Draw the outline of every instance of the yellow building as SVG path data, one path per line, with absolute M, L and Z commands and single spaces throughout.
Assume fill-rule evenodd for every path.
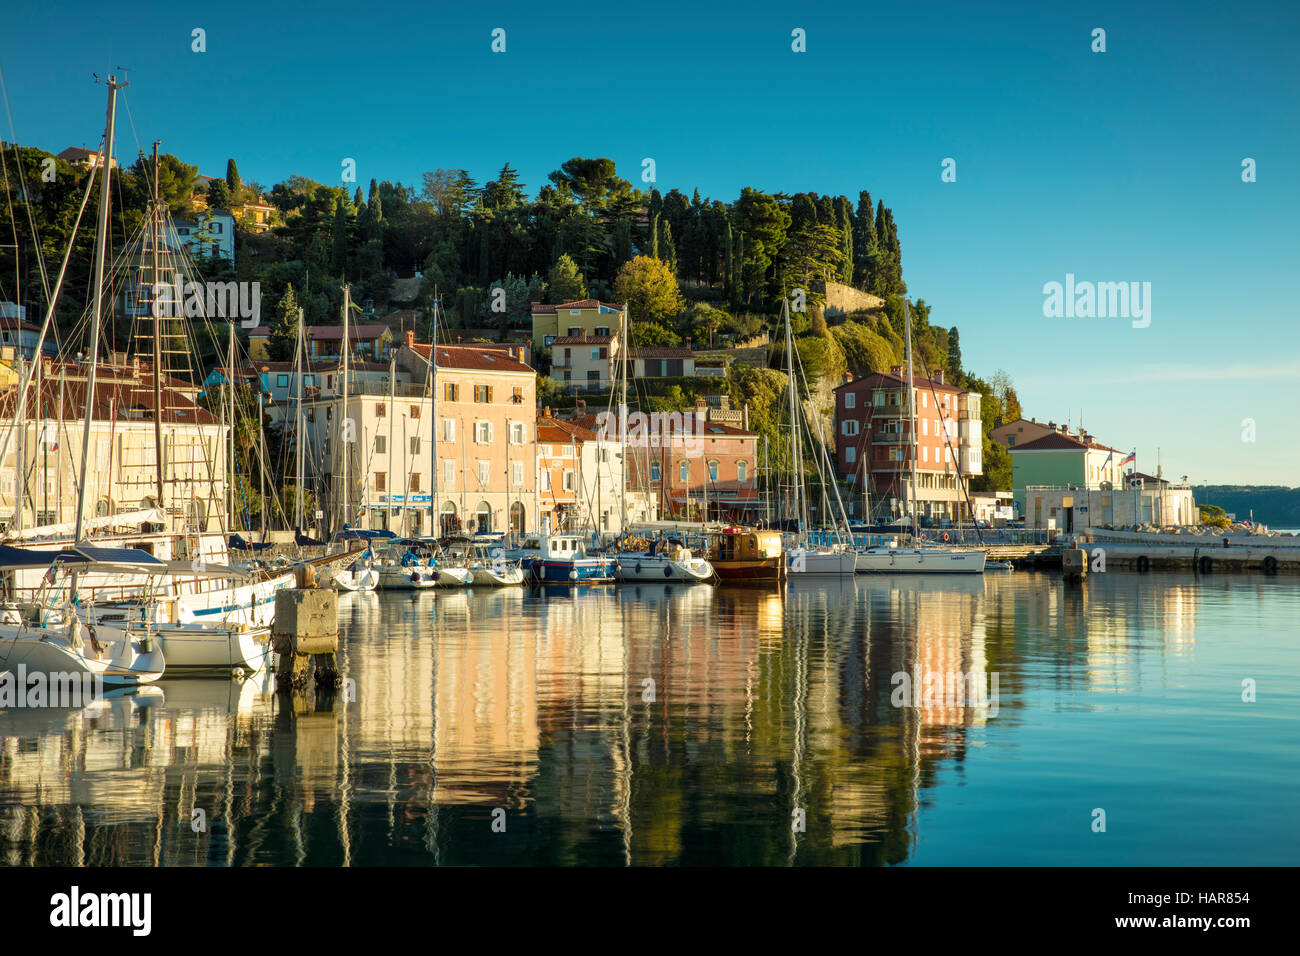
M 621 306 L 602 302 L 595 299 L 585 299 L 557 304 L 532 303 L 533 343 L 535 348 L 550 347 L 559 337 L 607 337 L 618 333 L 626 316 L 626 305 Z

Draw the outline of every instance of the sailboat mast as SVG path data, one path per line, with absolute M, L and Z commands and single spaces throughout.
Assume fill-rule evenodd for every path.
M 910 491 L 912 526 L 914 539 L 917 534 L 916 471 L 916 458 L 917 454 L 915 405 L 913 388 L 912 342 L 910 316 L 907 300 L 904 298 L 905 324 L 905 337 L 907 364 L 907 386 L 909 429 Z
M 234 369 L 235 355 L 235 326 L 231 317 L 226 317 L 228 326 L 227 376 L 228 384 L 228 453 L 227 486 L 229 503 L 227 513 L 227 533 L 233 533 L 235 526 L 236 501 L 235 478 L 236 461 L 235 456 L 235 373 Z
M 305 419 L 303 407 L 303 385 L 306 363 L 304 355 L 303 334 L 304 313 L 301 307 L 298 311 L 298 328 L 296 358 L 298 366 L 297 375 L 297 394 L 296 447 L 295 530 L 300 531 L 305 525 L 304 477 L 305 455 Z
M 430 360 L 431 426 L 431 443 L 430 460 L 431 464 L 430 485 L 430 522 L 431 534 L 435 537 L 441 537 L 442 531 L 438 522 L 437 498 L 438 494 L 438 462 L 437 449 L 439 424 L 436 373 L 436 349 L 438 310 L 438 300 L 435 295 L 431 325 Z M 507 443 L 507 456 L 509 451 Z
M 342 507 L 340 527 L 348 522 L 348 490 L 350 452 L 348 446 L 347 418 L 349 406 L 348 383 L 348 355 L 350 348 L 349 328 L 350 308 L 350 286 L 345 284 L 343 290 L 344 295 L 343 308 L 342 343 L 342 392 L 343 400 L 338 424 L 339 432 L 338 451 L 343 455 L 342 472 Z
M 389 427 L 386 449 L 387 449 L 389 466 L 386 478 L 385 495 L 387 512 L 385 526 L 386 530 L 392 530 L 393 500 L 393 488 L 392 483 L 395 476 L 391 466 L 395 458 L 395 450 L 393 444 L 393 428 L 396 415 L 395 408 L 395 386 L 396 358 L 395 354 L 390 357 L 389 392 L 389 413 L 388 417 Z
M 152 332 L 155 459 L 156 469 L 156 498 L 159 509 L 165 509 L 164 497 L 161 383 L 162 371 L 160 329 L 161 318 L 160 311 L 156 306 L 150 310 L 154 313 Z M 159 199 L 159 141 L 154 141 L 153 146 L 152 164 L 153 170 L 151 222 L 151 276 L 152 282 L 151 303 L 155 303 L 159 284 L 159 249 L 161 213 Z
M 620 457 L 621 479 L 620 484 L 620 521 L 619 530 L 620 534 L 626 533 L 627 517 L 626 495 L 627 477 L 627 438 L 626 434 L 627 406 L 627 363 L 630 353 L 630 345 L 628 340 L 627 319 L 628 311 L 625 303 L 620 319 L 621 379 L 621 391 L 619 415 Z
M 802 534 L 804 527 L 804 503 L 802 493 L 802 483 L 800 475 L 801 453 L 799 438 L 798 419 L 799 410 L 795 380 L 795 367 L 788 299 L 782 299 L 782 309 L 785 325 L 785 344 L 787 357 L 791 431 L 790 438 L 792 489 L 794 500 L 794 514 L 797 525 L 797 534 Z
M 88 464 L 94 406 L 97 362 L 103 310 L 103 279 L 107 247 L 111 176 L 110 166 L 113 154 L 116 91 L 129 83 L 117 83 L 113 75 L 107 80 L 108 96 L 104 145 L 100 157 L 101 181 L 95 257 L 95 281 L 93 315 L 90 333 L 90 350 L 82 441 L 74 540 L 79 542 L 83 539 L 85 495 L 89 482 Z

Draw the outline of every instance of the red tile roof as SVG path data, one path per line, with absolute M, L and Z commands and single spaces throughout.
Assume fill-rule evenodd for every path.
M 563 421 L 552 418 L 539 417 L 537 421 L 537 442 L 562 444 L 576 442 L 596 441 L 601 437 L 596 432 L 573 421 Z
M 438 368 L 509 372 L 535 374 L 535 370 L 529 366 L 518 361 L 503 350 L 474 348 L 469 346 L 455 346 L 437 345 L 437 364 Z M 416 343 L 411 346 L 412 350 L 427 360 L 430 354 L 430 345 Z
M 572 336 L 563 336 L 555 339 L 552 345 L 580 345 L 587 344 L 602 345 L 611 343 L 615 337 L 613 336 L 592 336 L 588 337 Z
M 1119 454 L 1125 454 L 1117 450 L 1094 441 L 1085 442 L 1077 437 L 1056 432 L 1028 442 L 1008 448 L 1011 454 L 1028 450 L 1084 450 L 1113 451 Z
M 688 358 L 694 355 L 693 350 L 683 347 L 634 347 L 629 350 L 630 357 L 634 359 L 673 358 Z
M 834 391 L 866 384 L 867 388 L 906 386 L 907 380 L 905 375 L 895 375 L 891 373 L 873 373 L 838 386 Z M 948 383 L 941 383 L 922 377 L 914 375 L 913 380 L 914 387 L 927 391 L 932 388 L 936 391 L 941 391 L 959 394 L 967 393 L 969 391 Z
M 623 307 L 616 304 L 606 303 L 594 298 L 583 299 L 555 304 L 548 304 L 535 302 L 531 304 L 532 314 L 554 314 L 560 309 L 597 309 L 602 306 L 621 312 Z

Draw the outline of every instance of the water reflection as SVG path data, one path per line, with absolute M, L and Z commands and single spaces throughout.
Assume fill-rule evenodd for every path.
M 340 666 L 348 681 L 339 693 L 277 694 L 271 681 L 165 680 L 145 693 L 102 701 L 83 711 L 0 711 L 0 859 L 7 864 L 788 864 L 905 863 L 966 797 L 965 767 L 977 749 L 1010 761 L 1027 742 L 1044 742 L 1043 714 L 1073 714 L 1076 721 L 1128 699 L 1140 702 L 1129 722 L 1106 732 L 1133 736 L 1139 719 L 1199 675 L 1196 651 L 1209 601 L 1213 637 L 1227 640 L 1233 612 L 1248 604 L 1261 616 L 1295 614 L 1292 591 L 1261 580 L 1099 574 L 1082 587 L 1039 574 L 980 577 L 878 576 L 771 591 L 657 584 L 530 591 L 518 589 L 342 595 Z M 899 675 L 956 674 L 997 690 L 996 706 L 942 696 L 895 706 Z

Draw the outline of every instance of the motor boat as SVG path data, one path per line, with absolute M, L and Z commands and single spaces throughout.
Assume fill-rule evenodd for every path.
M 652 540 L 645 551 L 629 551 L 616 553 L 616 578 L 621 581 L 704 582 L 712 580 L 715 576 L 713 565 L 705 558 L 697 555 L 688 548 L 675 544 L 665 545 L 657 540 Z

